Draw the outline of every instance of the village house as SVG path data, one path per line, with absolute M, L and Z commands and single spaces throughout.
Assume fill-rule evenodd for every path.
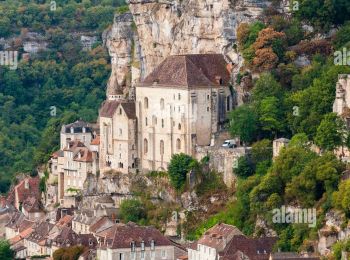
M 23 202 L 28 198 L 30 197 L 34 198 L 39 201 L 41 200 L 41 193 L 39 189 L 40 177 L 39 179 L 39 176 L 34 177 L 26 176 L 21 180 L 20 180 L 18 184 L 11 188 L 11 189 L 7 197 L 7 204 L 12 205 L 18 210 L 21 210 Z
M 35 221 L 35 220 L 42 219 L 46 214 L 44 210 L 43 206 L 41 203 L 41 201 L 34 197 L 29 197 L 23 202 L 22 207 L 22 209 L 21 209 L 23 213 L 27 219 Z
M 278 238 L 264 238 L 254 239 L 246 237 L 241 231 L 234 226 L 220 223 L 205 232 L 205 234 L 196 242 L 192 244 L 188 250 L 188 260 L 215 260 L 220 259 L 224 260 L 237 259 L 255 259 L 268 260 L 273 247 Z
M 9 221 L 5 226 L 5 236 L 7 240 L 11 239 L 19 234 L 28 228 L 34 225 L 35 222 L 33 221 L 29 221 L 22 212 L 16 211 L 17 212 L 13 212 Z
M 98 157 L 97 153 L 90 151 L 80 140 L 78 140 L 68 142 L 67 146 L 63 149 L 64 163 L 63 172 L 59 173 L 58 184 L 58 193 L 61 205 L 65 207 L 76 206 L 70 197 L 73 197 L 74 202 L 74 197 L 79 191 L 83 190 L 83 185 L 88 175 L 91 174 L 96 175 L 98 167 Z
M 112 169 L 122 173 L 128 173 L 136 170 L 137 163 L 137 140 L 136 135 L 137 123 L 135 111 L 135 102 L 125 99 L 121 88 L 116 85 L 108 85 L 107 90 L 107 100 L 103 103 L 99 112 L 100 128 L 100 168 L 101 174 Z
M 27 254 L 28 256 L 41 255 L 49 255 L 51 252 L 49 248 L 49 245 L 47 240 L 49 233 L 54 226 L 54 225 L 45 220 L 43 221 L 37 222 L 33 227 L 33 231 L 28 237 L 24 239 L 24 245 L 27 249 Z
M 102 243 L 100 243 L 97 249 L 97 259 L 112 260 L 116 259 L 120 260 L 135 259 L 154 259 L 175 260 L 175 247 L 173 243 L 159 232 L 158 230 L 152 227 L 146 227 L 138 226 L 132 222 L 127 224 L 116 224 L 113 236 L 107 239 Z
M 72 141 L 79 141 L 83 143 L 87 148 L 90 148 L 90 144 L 93 139 L 93 125 L 84 121 L 80 120 L 78 120 L 70 124 L 64 125 L 63 125 L 61 129 L 60 136 L 60 150 L 62 150 Z

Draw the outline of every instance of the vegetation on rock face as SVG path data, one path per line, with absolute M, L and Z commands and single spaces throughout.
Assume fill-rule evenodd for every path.
M 330 3 L 326 1 L 302 0 L 299 4 L 299 10 L 294 10 L 291 18 L 287 19 L 271 8 L 265 11 L 264 23 L 240 24 L 237 31 L 238 49 L 244 57 L 245 63 L 235 83 L 240 84 L 242 76 L 260 72 L 259 76 L 253 81 L 253 86 L 248 102 L 234 110 L 230 115 L 229 129 L 232 136 L 240 138 L 244 144 L 252 146 L 252 156 L 240 158 L 234 172 L 239 178 L 236 194 L 237 200 L 227 205 L 226 209 L 199 224 L 196 233 L 191 236 L 197 238 L 208 228 L 220 221 L 234 224 L 248 234 L 254 234 L 257 217 L 266 221 L 268 226 L 276 231 L 279 236 L 278 248 L 285 251 L 311 250 L 308 242 L 317 239 L 317 230 L 322 226 L 325 213 L 333 207 L 344 212 L 350 218 L 350 207 L 345 195 L 349 185 L 348 181 L 341 182 L 341 176 L 345 168 L 344 164 L 332 154 L 334 149 L 340 147 L 349 147 L 349 138 L 343 120 L 332 113 L 332 107 L 335 97 L 335 87 L 339 74 L 350 73 L 349 66 L 335 66 L 332 49 L 340 49 L 350 46 L 349 27 L 349 12 L 350 4 L 344 1 L 334 1 Z M 280 224 L 272 223 L 271 210 L 283 205 L 317 208 L 317 224 L 315 228 L 310 228 L 305 224 Z M 327 32 L 333 26 L 340 26 L 339 30 L 331 40 L 316 40 L 312 38 L 317 35 L 301 26 L 304 22 L 314 26 L 315 32 Z M 272 140 L 279 137 L 291 138 L 288 147 L 281 150 L 280 154 L 272 162 Z M 312 143 L 319 146 L 323 153 L 317 154 L 311 150 Z
M 172 157 L 168 167 L 168 171 L 171 183 L 175 189 L 179 191 L 184 188 L 186 181 L 187 174 L 191 168 L 190 166 L 193 166 L 194 161 L 192 157 L 183 153 L 179 153 L 181 154 L 174 154 Z
M 134 199 L 126 199 L 128 200 L 123 200 L 120 206 L 120 216 L 124 223 L 126 223 L 130 221 L 132 222 L 139 223 L 146 218 L 146 212 L 143 204 L 140 200 Z

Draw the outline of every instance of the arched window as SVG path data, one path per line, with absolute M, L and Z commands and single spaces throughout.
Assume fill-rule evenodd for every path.
M 144 142 L 144 154 L 147 154 L 148 152 L 148 141 L 145 137 Z
M 164 108 L 164 100 L 162 97 L 160 100 L 160 107 L 162 111 Z
M 178 130 L 181 130 L 181 124 L 179 122 L 178 126 Z
M 162 139 L 160 142 L 160 154 L 163 155 L 164 153 L 164 142 Z
M 176 140 L 176 144 L 177 150 L 180 150 L 181 148 L 181 141 L 179 138 Z
M 144 99 L 144 108 L 147 109 L 148 107 L 148 99 L 146 96 Z

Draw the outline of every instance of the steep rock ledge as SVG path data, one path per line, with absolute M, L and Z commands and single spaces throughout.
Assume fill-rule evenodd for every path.
M 264 7 L 268 6 L 268 1 L 260 0 L 181 0 L 170 1 L 152 0 L 129 0 L 130 13 L 124 14 L 116 17 L 112 28 L 105 33 L 106 44 L 113 59 L 116 57 L 112 65 L 112 74 L 110 83 L 116 80 L 120 84 L 127 79 L 127 72 L 131 73 L 131 82 L 135 82 L 149 73 L 166 57 L 170 55 L 194 53 L 222 53 L 227 55 L 236 63 L 241 64 L 242 61 L 234 49 L 234 44 L 236 40 L 236 28 L 242 22 L 249 22 L 257 18 L 261 13 Z M 130 18 L 132 14 L 133 23 Z

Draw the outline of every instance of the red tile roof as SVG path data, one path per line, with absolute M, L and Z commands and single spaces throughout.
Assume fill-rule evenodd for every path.
M 74 161 L 85 162 L 92 162 L 93 160 L 92 156 L 92 152 L 86 147 L 81 147 L 83 148 L 79 148 L 75 156 L 74 157 Z
M 91 141 L 91 145 L 99 145 L 100 143 L 100 136 L 98 135 Z
M 227 241 L 228 241 L 234 236 L 243 235 L 243 234 L 239 229 L 234 226 L 225 224 L 223 223 L 219 223 L 221 224 L 218 224 L 206 231 L 204 235 L 198 240 L 198 244 L 200 244 L 208 246 L 214 248 L 216 248 L 216 250 L 220 251 L 225 248 Z
M 14 190 L 14 194 L 9 194 L 8 200 L 13 200 L 12 196 L 14 196 L 14 202 L 18 204 L 22 203 L 29 197 L 33 197 L 39 200 L 41 199 L 41 193 L 39 189 L 39 186 L 40 180 L 39 176 L 33 177 L 31 177 L 27 176 L 16 185 L 13 189 Z
M 270 255 L 272 252 L 273 247 L 277 240 L 277 238 L 273 237 L 268 237 L 255 239 L 246 237 L 242 235 L 234 236 L 232 239 L 221 253 L 219 253 L 222 259 L 226 260 L 237 259 L 233 257 L 238 253 L 236 252 L 241 252 L 252 260 L 268 260 Z
M 91 233 L 96 233 L 98 231 L 102 231 L 101 228 L 104 227 L 105 227 L 105 229 L 109 228 L 114 225 L 114 222 L 107 217 L 105 216 L 101 217 L 95 222 L 95 223 L 90 226 L 90 229 L 89 229 Z
M 119 105 L 121 105 L 126 114 L 129 119 L 134 119 L 136 118 L 135 103 L 130 101 L 118 101 L 114 100 L 112 101 L 108 100 L 104 102 L 103 102 L 99 113 L 101 117 L 103 117 L 112 118 Z
M 175 87 L 204 87 L 224 85 L 227 86 L 230 80 L 230 72 L 228 69 L 228 64 L 225 60 L 224 56 L 220 54 L 192 54 L 188 55 L 177 55 L 168 57 L 152 72 L 141 82 L 140 86 L 151 86 L 155 83 L 157 85 Z
M 42 208 L 42 206 L 40 202 L 37 198 L 30 196 L 32 197 L 25 198 L 27 199 L 23 202 L 22 207 L 23 207 L 25 211 L 32 213 L 35 212 L 39 212 L 43 211 Z
M 153 239 L 156 246 L 171 246 L 172 244 L 170 240 L 164 236 L 156 229 L 152 227 L 148 227 L 138 226 L 133 223 L 129 223 L 125 225 L 116 225 L 113 237 L 110 244 L 109 242 L 106 246 L 113 249 L 120 248 L 129 248 L 131 242 L 135 242 L 135 247 L 140 247 L 142 240 L 145 244 L 145 246 L 150 246 Z
M 60 219 L 56 224 L 56 226 L 71 226 L 72 220 L 73 220 L 73 216 L 69 215 L 66 215 Z
M 30 227 L 26 229 L 21 232 L 16 236 L 10 239 L 9 241 L 11 245 L 13 245 L 17 243 L 25 238 L 26 238 L 33 232 L 33 228 L 31 227 Z

